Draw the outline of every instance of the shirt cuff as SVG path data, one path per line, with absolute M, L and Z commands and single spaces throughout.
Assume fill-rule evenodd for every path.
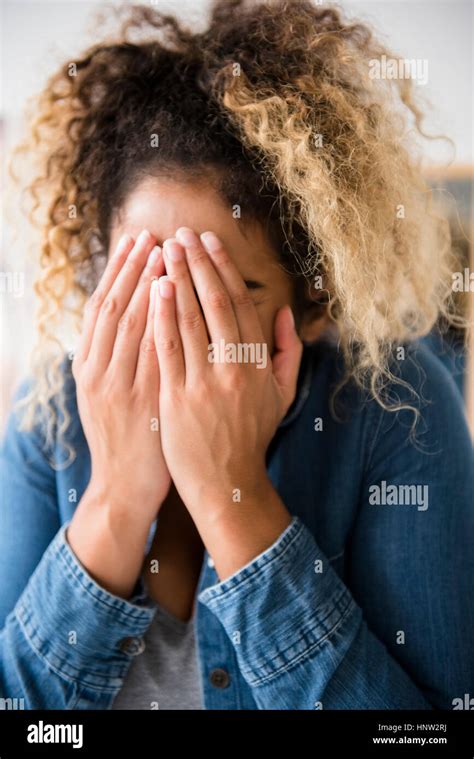
M 251 686 L 261 685 L 318 651 L 322 644 L 339 626 L 344 618 L 357 608 L 350 593 L 315 542 L 314 537 L 298 517 L 294 516 L 290 524 L 271 546 L 238 571 L 218 584 L 209 587 L 199 593 L 198 600 L 211 610 L 223 625 L 234 646 L 242 674 Z
M 143 637 L 153 618 L 157 605 L 148 597 L 141 578 L 137 581 L 131 598 L 126 600 L 108 592 L 91 577 L 73 552 L 66 538 L 68 523 L 64 523 L 49 545 L 17 604 L 15 613 L 29 643 L 39 657 L 43 658 L 56 673 L 67 679 L 76 681 L 86 686 L 114 691 L 121 686 L 133 657 L 144 650 Z

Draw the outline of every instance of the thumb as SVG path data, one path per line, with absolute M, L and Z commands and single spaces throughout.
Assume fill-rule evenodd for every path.
M 285 412 L 289 408 L 295 397 L 297 381 L 303 347 L 302 343 L 296 331 L 292 310 L 289 305 L 279 310 L 276 317 L 274 329 L 275 341 L 275 352 L 272 358 L 273 374 L 284 400 Z

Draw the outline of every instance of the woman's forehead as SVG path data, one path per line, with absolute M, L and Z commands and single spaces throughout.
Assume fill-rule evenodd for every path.
M 209 230 L 214 232 L 224 243 L 229 254 L 236 262 L 247 269 L 273 268 L 275 263 L 275 254 L 264 234 L 262 226 L 253 220 L 243 219 L 239 214 L 239 209 L 224 202 L 213 187 L 202 182 L 173 181 L 167 178 L 150 178 L 145 180 L 130 193 L 121 209 L 116 215 L 111 232 L 111 247 L 113 247 L 122 233 L 126 232 L 135 237 L 143 229 L 148 229 L 155 237 L 160 245 L 166 239 L 175 235 L 177 229 L 182 226 L 190 227 L 198 234 Z

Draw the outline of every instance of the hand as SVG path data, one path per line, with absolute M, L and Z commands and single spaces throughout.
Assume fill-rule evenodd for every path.
M 152 285 L 157 302 L 155 310 L 155 339 L 161 374 L 160 411 L 163 452 L 172 478 L 180 495 L 201 531 L 202 525 L 235 505 L 237 492 L 242 500 L 253 498 L 267 488 L 265 453 L 278 425 L 294 399 L 302 346 L 294 327 L 291 311 L 287 306 L 280 310 L 275 321 L 275 354 L 264 369 L 250 363 L 209 363 L 209 335 L 211 343 L 262 344 L 264 340 L 256 309 L 240 274 L 221 244 L 208 245 L 208 251 L 191 230 L 180 228 L 175 238 L 166 240 L 163 247 L 167 275 Z
M 91 454 L 92 468 L 90 490 L 106 493 L 109 500 L 114 497 L 133 511 L 135 517 L 151 524 L 170 487 L 170 477 L 162 454 L 158 424 L 159 368 L 153 341 L 153 305 L 149 297 L 152 278 L 160 275 L 164 271 L 161 253 L 150 233 L 144 230 L 135 242 L 128 235 L 121 239 L 115 252 L 110 258 L 102 279 L 87 305 L 82 336 L 71 368 L 76 382 L 79 413 Z

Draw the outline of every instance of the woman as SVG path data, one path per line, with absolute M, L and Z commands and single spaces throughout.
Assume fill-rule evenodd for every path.
M 41 164 L 31 190 L 43 216 L 42 272 L 36 287 L 41 300 L 40 340 L 33 377 L 22 389 L 4 441 L 2 467 L 0 690 L 8 698 L 23 698 L 27 708 L 104 709 L 351 709 L 446 709 L 474 687 L 474 613 L 472 451 L 460 395 L 446 369 L 421 339 L 440 317 L 450 320 L 450 255 L 444 223 L 430 211 L 429 197 L 407 145 L 406 124 L 421 117 L 408 82 L 370 78 L 369 63 L 388 53 L 364 26 L 305 0 L 264 5 L 219 1 L 205 32 L 185 31 L 175 19 L 144 8 L 130 11 L 120 39 L 98 45 L 56 73 L 41 97 L 31 140 Z M 58 343 L 56 325 L 82 313 L 82 303 L 91 291 L 74 356 Z M 97 265 L 106 253 L 108 262 L 98 284 Z

